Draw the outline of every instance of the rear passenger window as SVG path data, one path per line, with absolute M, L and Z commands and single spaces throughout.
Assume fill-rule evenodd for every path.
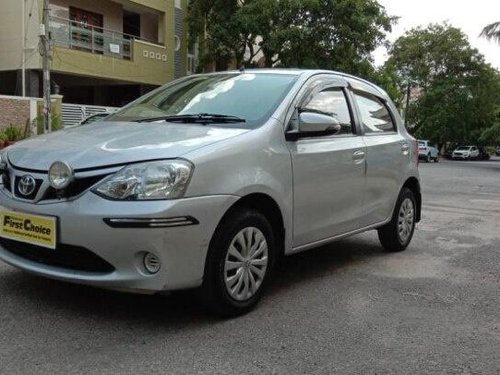
M 330 115 L 339 121 L 341 128 L 340 132 L 336 134 L 352 134 L 352 123 L 348 105 L 346 99 L 345 95 L 342 89 L 334 88 L 329 89 L 326 89 L 315 94 L 307 100 L 301 107 L 304 109 L 309 109 L 325 113 Z
M 355 91 L 354 96 L 360 112 L 362 125 L 364 129 L 365 133 L 371 133 L 394 132 L 396 129 L 389 111 L 383 102 L 375 96 L 364 93 L 356 93 Z

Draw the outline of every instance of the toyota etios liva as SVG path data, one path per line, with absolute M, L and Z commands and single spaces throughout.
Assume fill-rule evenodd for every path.
M 383 90 L 361 79 L 335 72 L 287 70 L 258 70 L 195 75 L 174 81 L 144 96 L 102 121 L 29 139 L 9 147 L 1 154 L 0 225 L 0 258 L 10 264 L 36 274 L 56 279 L 112 289 L 150 293 L 199 287 L 199 295 L 210 308 L 220 313 L 234 315 L 247 311 L 257 303 L 279 257 L 312 248 L 342 237 L 376 228 L 382 245 L 388 251 L 400 251 L 408 246 L 420 217 L 421 197 L 417 165 L 418 151 L 416 142 L 406 131 L 395 107 Z

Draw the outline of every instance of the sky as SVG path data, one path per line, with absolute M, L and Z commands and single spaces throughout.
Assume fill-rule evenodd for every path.
M 500 44 L 478 37 L 482 29 L 486 25 L 500 20 L 500 0 L 475 0 L 471 1 L 459 0 L 378 0 L 390 16 L 400 16 L 398 22 L 392 29 L 392 33 L 388 35 L 388 39 L 392 42 L 409 30 L 420 25 L 425 27 L 430 23 L 441 23 L 446 21 L 453 26 L 460 28 L 468 37 L 471 45 L 476 48 L 485 56 L 485 60 L 493 66 L 500 70 Z M 387 58 L 385 47 L 380 47 L 374 53 L 375 65 L 382 65 Z

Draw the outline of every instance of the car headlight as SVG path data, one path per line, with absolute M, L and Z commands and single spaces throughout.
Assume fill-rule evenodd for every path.
M 128 165 L 116 173 L 102 181 L 98 186 L 93 189 L 94 192 L 106 198 L 116 200 L 147 200 L 174 199 L 183 197 L 191 176 L 194 167 L 190 162 L 183 160 L 162 160 Z

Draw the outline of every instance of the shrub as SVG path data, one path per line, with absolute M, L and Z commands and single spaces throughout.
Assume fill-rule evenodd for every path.
M 52 131 L 56 131 L 62 129 L 63 127 L 62 120 L 60 115 L 52 114 L 51 117 Z M 41 115 L 36 118 L 37 130 L 37 134 L 39 135 L 44 133 L 44 116 Z
M 6 128 L 5 128 L 3 132 L 5 136 L 7 141 L 11 141 L 12 142 L 17 141 L 23 138 L 23 134 L 22 130 L 17 127 L 16 127 L 11 124 Z

